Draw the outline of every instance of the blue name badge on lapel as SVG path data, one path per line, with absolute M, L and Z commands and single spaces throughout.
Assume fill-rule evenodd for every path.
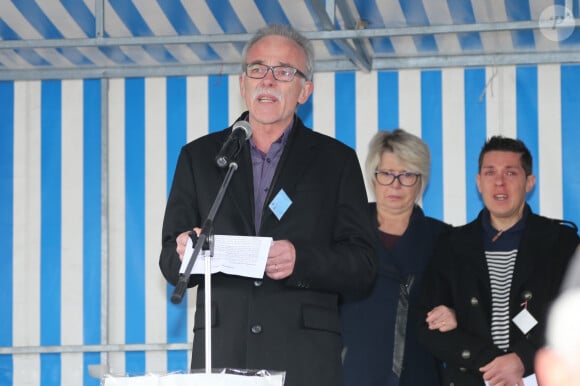
M 270 209 L 279 220 L 280 220 L 292 203 L 290 199 L 283 189 L 281 189 L 270 203 L 269 206 Z

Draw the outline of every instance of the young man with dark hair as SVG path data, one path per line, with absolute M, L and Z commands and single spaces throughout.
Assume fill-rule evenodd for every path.
M 485 206 L 475 220 L 444 235 L 438 244 L 433 262 L 426 278 L 423 308 L 427 318 L 419 331 L 420 340 L 445 363 L 443 375 L 445 385 L 477 386 L 488 385 L 523 386 L 523 378 L 534 373 L 534 355 L 544 343 L 545 320 L 549 306 L 558 293 L 570 259 L 579 243 L 577 229 L 561 222 L 534 214 L 526 202 L 526 195 L 533 189 L 536 179 L 532 172 L 532 157 L 524 143 L 516 139 L 496 136 L 489 139 L 482 148 L 479 160 L 479 171 L 476 177 L 477 186 Z

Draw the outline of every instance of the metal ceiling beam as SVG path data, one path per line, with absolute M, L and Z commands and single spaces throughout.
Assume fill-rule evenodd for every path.
M 521 64 L 566 63 L 580 63 L 580 50 L 573 51 L 489 53 L 473 54 L 414 56 L 398 56 L 394 53 L 392 57 L 381 56 L 370 59 L 362 47 L 364 39 L 427 35 L 531 30 L 540 29 L 539 22 L 528 21 L 520 22 L 489 23 L 372 29 L 330 30 L 303 33 L 312 40 L 331 40 L 343 43 L 346 57 L 330 61 L 317 61 L 314 69 L 319 72 L 364 70 L 363 71 L 405 68 L 424 68 Z M 239 63 L 204 63 L 202 64 L 126 66 L 58 68 L 54 67 L 49 68 L 33 67 L 26 69 L 14 69 L 6 68 L 0 70 L 0 80 L 74 79 L 83 78 L 112 78 L 164 76 L 203 76 L 219 74 L 239 74 Z M 164 37 L 137 37 L 105 38 L 101 36 L 89 39 L 48 39 L 0 41 L 0 50 L 78 47 L 145 46 L 150 45 L 193 44 L 211 44 L 245 42 L 251 38 L 252 34 L 221 34 L 217 35 L 195 35 Z M 355 49 L 346 43 L 349 38 L 361 45 Z M 580 19 L 573 19 L 576 26 L 580 26 Z M 324 9 L 322 15 L 327 15 Z
M 251 34 L 210 34 L 206 35 L 153 36 L 127 37 L 112 37 L 108 38 L 102 37 L 91 38 L 4 40 L 0 40 L 0 49 L 12 49 L 25 48 L 34 49 L 41 48 L 90 47 L 130 46 L 141 45 L 205 44 L 233 43 L 246 42 L 254 35 Z M 304 35 L 313 40 L 325 40 L 385 38 L 408 36 L 466 33 L 499 32 L 511 31 L 532 30 L 540 29 L 539 21 L 522 21 L 520 22 L 485 23 L 430 26 L 405 27 L 372 29 L 330 30 L 320 31 L 303 31 Z M 576 27 L 580 27 L 580 19 L 573 19 Z M 558 28 L 557 24 L 554 28 Z
M 361 68 L 368 72 L 370 71 L 372 59 L 370 54 L 365 46 L 365 41 L 368 39 L 353 39 L 352 41 L 356 53 L 361 62 L 359 67 L 364 66 Z M 338 7 L 342 16 L 344 24 L 347 29 L 360 29 L 363 27 L 360 20 L 357 20 L 352 13 L 352 12 L 344 0 L 338 0 Z
M 344 55 L 348 57 L 358 68 L 367 72 L 371 70 L 371 63 L 368 54 L 361 48 L 362 46 L 358 38 L 355 41 L 355 48 L 352 47 L 347 40 L 339 39 L 332 39 L 335 44 L 343 51 Z M 332 18 L 327 14 L 326 3 L 322 0 L 310 0 L 314 11 L 323 27 L 327 31 L 335 31 L 334 11 L 332 13 Z M 352 15 L 350 15 L 346 6 L 341 6 L 340 9 L 344 19 L 348 24 L 348 19 L 353 19 Z
M 0 80 L 26 80 L 49 79 L 77 79 L 81 78 L 90 79 L 113 78 L 142 77 L 190 76 L 203 76 L 221 74 L 227 75 L 240 73 L 240 63 L 233 64 L 196 64 L 140 66 L 98 67 L 48 68 L 40 69 L 40 68 L 17 70 L 4 70 L 0 71 Z
M 559 51 L 557 52 L 533 52 L 511 53 L 483 54 L 467 54 L 409 57 L 375 58 L 373 62 L 373 70 L 393 70 L 405 68 L 438 68 L 461 67 L 478 67 L 493 66 L 516 65 L 560 64 L 580 64 L 580 51 Z
M 556 52 L 534 52 L 514 53 L 441 55 L 402 57 L 387 57 L 375 58 L 372 63 L 372 71 L 410 69 L 463 67 L 477 67 L 509 65 L 566 64 L 580 64 L 580 51 L 560 51 Z M 18 70 L 6 70 L 0 71 L 0 80 L 91 79 L 139 77 L 194 76 L 204 76 L 220 74 L 225 76 L 240 74 L 240 63 L 219 64 L 219 72 L 216 72 L 217 65 L 197 65 L 127 66 L 111 68 L 79 68 L 61 69 L 57 68 Z M 320 61 L 315 62 L 315 72 L 322 72 L 358 71 L 360 69 L 348 59 L 336 59 L 338 60 Z

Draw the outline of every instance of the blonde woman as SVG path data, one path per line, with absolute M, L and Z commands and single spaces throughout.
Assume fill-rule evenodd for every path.
M 353 301 L 346 301 L 342 307 L 344 354 L 343 369 L 345 386 L 410 386 L 425 385 L 436 386 L 440 384 L 435 359 L 415 340 L 415 330 L 423 316 L 413 312 L 423 272 L 432 255 L 434 244 L 439 234 L 450 226 L 440 221 L 426 216 L 418 204 L 429 181 L 430 167 L 430 152 L 425 142 L 418 137 L 401 129 L 391 131 L 380 131 L 371 139 L 366 165 L 366 176 L 374 191 L 376 202 L 369 204 L 369 213 L 375 225 L 373 236 L 379 262 L 378 274 L 374 287 L 365 299 Z

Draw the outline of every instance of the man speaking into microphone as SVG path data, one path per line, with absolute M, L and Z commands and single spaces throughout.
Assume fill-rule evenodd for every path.
M 354 150 L 334 139 L 306 128 L 295 113 L 298 105 L 306 102 L 312 93 L 314 56 L 311 42 L 288 26 L 273 25 L 262 28 L 253 36 L 244 49 L 239 84 L 247 109 L 230 128 L 201 137 L 185 145 L 180 152 L 163 221 L 160 267 L 165 278 L 174 285 L 178 282 L 181 263 L 190 232 L 203 226 L 231 162 L 236 162 L 237 166 L 213 223 L 213 234 L 240 236 L 267 236 L 274 240 L 270 247 L 263 277 L 259 280 L 221 273 L 213 274 L 211 282 L 211 310 L 205 310 L 203 275 L 190 275 L 188 286 L 198 288 L 191 368 L 203 369 L 205 361 L 204 332 L 205 312 L 211 312 L 212 364 L 214 368 L 261 369 L 286 372 L 285 386 L 341 386 L 341 341 L 338 302 L 343 297 L 354 297 L 365 294 L 372 286 L 377 267 L 370 237 L 373 233 L 367 209 L 367 198 L 359 163 Z M 248 123 L 250 135 L 244 134 Z

